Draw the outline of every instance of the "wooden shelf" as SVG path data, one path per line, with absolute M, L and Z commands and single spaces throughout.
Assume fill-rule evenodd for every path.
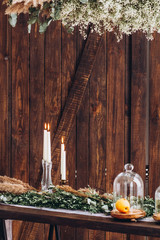
M 0 204 L 0 219 L 10 219 L 28 221 L 33 222 L 46 223 L 55 225 L 66 225 L 74 227 L 78 227 L 90 229 L 101 230 L 110 232 L 114 232 L 132 234 L 147 236 L 160 237 L 160 225 L 153 221 L 148 222 L 144 221 L 132 222 L 128 221 L 116 220 L 109 216 L 102 214 L 93 214 L 86 212 L 78 211 L 74 211 L 62 209 L 55 209 L 57 210 L 47 208 L 43 208 L 29 207 L 10 205 Z

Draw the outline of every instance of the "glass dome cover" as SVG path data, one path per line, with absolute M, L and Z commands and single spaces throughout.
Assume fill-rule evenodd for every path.
M 123 198 L 128 200 L 130 204 L 130 211 L 132 211 L 134 209 L 139 209 L 139 210 L 143 208 L 144 192 L 144 186 L 143 181 L 139 174 L 133 172 L 134 166 L 131 164 L 127 164 L 124 166 L 124 170 L 122 173 L 118 174 L 114 181 L 113 186 L 113 190 L 114 204 L 113 208 L 115 209 L 115 203 L 116 203 L 118 199 Z
M 155 196 L 155 211 L 156 215 L 158 213 L 160 213 L 160 186 L 156 189 Z

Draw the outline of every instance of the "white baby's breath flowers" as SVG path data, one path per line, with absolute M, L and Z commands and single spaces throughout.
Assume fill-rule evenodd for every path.
M 122 39 L 123 34 L 129 35 L 137 31 L 141 31 L 145 33 L 147 39 L 152 39 L 152 34 L 156 31 L 160 33 L 160 0 L 50 0 L 52 1 L 46 0 L 12 0 L 11 4 L 7 12 L 12 13 L 13 9 L 15 14 L 17 5 L 17 13 L 21 12 L 20 11 L 20 6 L 25 5 L 25 14 L 26 12 L 26 2 L 30 3 L 28 11 L 30 14 L 30 23 L 33 24 L 35 23 L 35 15 L 34 13 L 37 9 L 44 14 L 47 12 L 47 17 L 54 21 L 57 20 L 61 20 L 63 25 L 66 26 L 67 29 L 72 30 L 77 26 L 79 27 L 79 30 L 85 39 L 88 26 L 94 31 L 100 34 L 102 34 L 107 31 L 111 32 L 112 30 L 117 36 L 118 40 Z M 33 14 L 33 23 L 31 22 Z M 41 24 L 38 18 L 37 22 Z M 40 29 L 43 30 L 43 24 Z M 15 7 L 12 5 L 17 4 Z M 37 18 L 41 15 L 40 13 Z

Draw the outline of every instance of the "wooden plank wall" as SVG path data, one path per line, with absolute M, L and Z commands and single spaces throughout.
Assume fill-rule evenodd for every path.
M 106 54 L 107 54 L 106 58 L 107 68 L 107 102 L 106 106 L 107 108 L 107 122 L 106 127 L 107 125 L 106 138 L 106 167 L 107 171 L 106 186 L 106 191 L 111 192 L 113 191 L 113 183 L 114 179 L 117 175 L 117 174 L 121 172 L 125 162 L 125 145 L 124 147 L 125 141 L 125 110 L 125 83 L 126 59 L 125 54 L 126 56 L 125 38 L 118 44 L 116 38 L 113 33 L 111 34 L 107 34 L 107 49 Z M 115 233 L 107 233 L 107 239 L 115 240 L 122 239 L 124 235 Z
M 149 183 L 145 191 L 153 197 L 154 193 L 160 182 L 159 172 L 160 168 L 159 156 L 160 142 L 160 83 L 159 79 L 160 73 L 160 36 L 156 33 L 154 41 L 148 43 L 143 34 L 137 33 L 129 37 L 125 37 L 118 44 L 113 33 L 106 33 L 102 38 L 92 73 L 79 111 L 75 120 L 69 141 L 66 147 L 67 153 L 67 172 L 69 183 L 72 187 L 79 188 L 89 185 L 101 192 L 112 192 L 113 181 L 117 174 L 122 171 L 125 163 L 132 162 L 135 167 L 135 171 L 139 173 L 145 181 L 145 164 L 150 166 Z M 0 174 L 18 178 L 29 183 L 35 187 L 40 188 L 42 169 L 41 165 L 42 155 L 43 124 L 46 121 L 51 123 L 51 130 L 52 142 L 78 65 L 86 42 L 80 35 L 77 28 L 70 36 L 59 22 L 52 23 L 44 35 L 39 34 L 37 25 L 33 26 L 30 36 L 27 32 L 26 17 L 20 14 L 18 24 L 14 29 L 9 26 L 7 18 L 4 14 L 4 8 L 0 2 L 0 124 Z M 135 239 L 144 240 L 146 237 L 128 236 L 120 234 L 81 229 L 75 229 L 67 227 L 61 227 L 61 239 L 86 240 L 108 240 Z M 13 240 L 26 239 L 33 239 L 46 240 L 48 233 L 48 225 L 13 222 Z M 52 161 L 52 179 L 54 184 L 59 184 L 60 174 L 60 160 L 58 154 Z

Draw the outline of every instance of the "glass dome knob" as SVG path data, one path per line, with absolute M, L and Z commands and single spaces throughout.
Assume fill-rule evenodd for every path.
M 124 171 L 130 172 L 133 171 L 134 167 L 132 164 L 125 164 L 124 169 Z

